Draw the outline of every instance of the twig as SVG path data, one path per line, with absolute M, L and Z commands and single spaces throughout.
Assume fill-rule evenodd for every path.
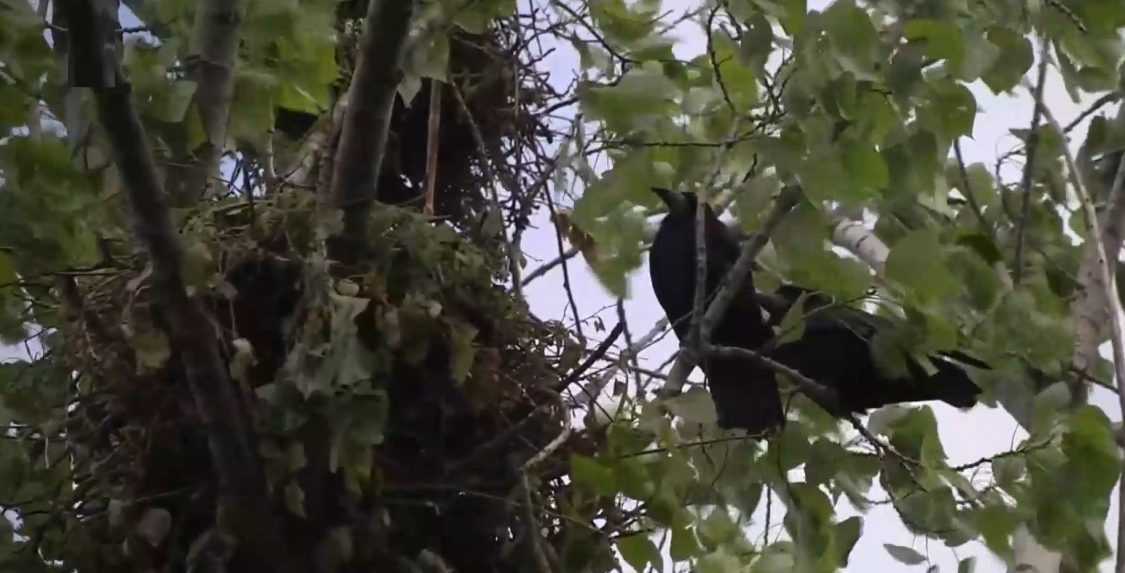
M 794 380 L 800 389 L 804 393 L 830 413 L 842 412 L 838 393 L 834 389 L 823 385 L 795 369 L 774 360 L 756 351 L 739 347 L 721 346 L 708 346 L 705 351 L 706 355 L 718 358 L 730 358 L 754 361 L 763 365 Z
M 442 95 L 442 82 L 436 79 L 429 80 L 430 92 L 427 129 L 427 140 L 426 173 L 424 185 L 424 200 L 423 213 L 431 217 L 434 213 L 435 192 L 438 167 L 439 143 Z
M 610 333 L 588 357 L 572 371 L 560 385 L 560 389 L 565 389 L 576 381 L 596 362 L 604 356 L 616 341 L 618 337 L 622 334 L 624 327 L 623 323 L 619 322 Z
M 786 188 L 777 197 L 774 207 L 759 231 L 743 244 L 738 258 L 721 283 L 700 324 L 701 333 L 705 341 L 724 315 L 737 295 L 757 256 L 767 243 L 770 235 L 797 202 L 801 192 L 796 188 Z M 665 395 L 674 395 L 680 391 L 690 371 L 695 367 L 698 357 L 691 356 L 681 351 L 661 391 Z M 697 293 L 705 290 L 702 282 L 697 282 Z M 697 227 L 703 226 L 697 222 Z
M 482 167 L 486 174 L 486 178 L 489 182 L 491 208 L 495 210 L 496 216 L 501 217 L 503 212 L 496 187 L 498 183 L 502 184 L 493 171 L 487 147 L 481 131 L 458 86 L 454 82 L 450 87 L 468 123 L 480 157 Z M 513 290 L 517 297 L 522 298 L 522 284 L 519 257 L 512 242 L 508 237 L 507 228 L 501 228 L 501 234 L 505 246 L 512 285 Z M 508 192 L 515 193 L 514 185 Z
M 563 284 L 564 290 L 567 296 L 568 303 L 574 315 L 575 321 L 575 330 L 580 340 L 585 341 L 585 336 L 582 327 L 582 321 L 579 308 L 575 299 L 572 287 L 567 259 L 564 257 L 565 253 L 562 232 L 557 223 L 553 225 L 556 243 L 563 274 Z M 558 221 L 557 214 L 550 192 L 544 194 L 548 208 L 552 221 Z
M 966 471 L 1000 459 L 1022 455 L 1044 448 L 1050 445 L 1052 439 L 1048 439 L 1041 442 L 1026 445 L 1017 449 L 1007 451 L 988 457 L 983 457 L 973 462 L 951 467 L 953 471 Z
M 559 449 L 569 438 L 573 432 L 572 428 L 568 426 L 538 452 L 530 458 L 523 465 L 522 470 L 526 472 L 546 459 Z
M 665 318 L 658 321 L 649 332 L 632 346 L 624 351 L 619 355 L 619 363 L 609 369 L 600 377 L 591 381 L 580 389 L 569 401 L 568 406 L 572 408 L 580 408 L 593 404 L 597 397 L 612 378 L 621 369 L 620 364 L 624 363 L 624 358 L 628 355 L 637 355 L 661 337 L 668 328 L 670 322 Z
M 964 194 L 969 204 L 971 209 L 978 220 L 982 228 L 988 232 L 995 242 L 995 234 L 992 227 L 985 218 L 982 210 L 975 196 L 968 176 L 966 167 L 959 142 L 959 138 L 955 138 L 953 144 L 960 175 L 962 181 Z
M 580 250 L 576 247 L 572 246 L 564 252 L 558 257 L 540 266 L 524 276 L 522 285 L 525 287 L 533 281 L 541 277 L 559 265 L 579 254 Z
M 539 573 L 553 573 L 550 563 L 542 547 L 542 536 L 538 522 L 535 516 L 535 510 L 532 499 L 528 475 L 525 469 L 521 474 L 521 488 L 523 495 L 524 514 L 526 522 L 525 527 L 526 533 Z
M 1049 54 L 1047 34 L 1043 34 L 1040 39 L 1040 58 L 1037 82 L 1034 89 L 1034 108 L 1026 147 L 1027 153 L 1021 184 L 1021 189 L 1023 194 L 1020 219 L 1018 223 L 1014 265 L 1015 269 L 1014 283 L 1017 287 L 1021 283 L 1023 271 L 1023 256 L 1026 228 L 1030 210 L 1030 199 L 1036 153 L 1039 141 L 1039 123 L 1044 109 L 1043 98 Z
M 1063 129 L 1063 134 L 1068 134 L 1072 131 L 1088 117 L 1093 114 L 1106 105 L 1115 102 L 1121 98 L 1121 94 L 1115 91 L 1106 94 L 1097 99 L 1091 106 L 1080 114 Z
M 707 51 L 710 63 L 722 96 L 724 100 L 733 114 L 737 114 L 738 112 L 730 96 L 721 71 L 714 48 L 713 33 L 713 23 L 716 15 L 723 3 L 716 3 L 710 12 L 706 21 L 707 47 Z

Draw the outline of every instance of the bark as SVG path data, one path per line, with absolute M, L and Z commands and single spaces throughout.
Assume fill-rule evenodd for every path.
M 350 245 L 363 245 L 367 218 L 371 204 L 377 197 L 377 180 L 385 153 L 393 106 L 402 74 L 400 64 L 404 54 L 407 35 L 415 4 L 414 0 L 370 0 L 358 63 L 349 90 L 349 101 L 336 154 L 330 190 L 332 203 L 344 213 L 343 239 Z
M 233 98 L 239 36 L 244 10 L 242 0 L 204 0 L 198 3 L 194 26 L 191 53 L 188 57 L 192 77 L 197 83 L 194 102 L 200 116 L 206 140 L 174 163 L 183 167 L 172 167 L 168 179 L 172 201 L 178 206 L 188 206 L 209 195 L 208 191 L 217 179 L 220 158 L 224 149 L 231 102 Z
M 159 178 L 156 165 L 141 122 L 131 100 L 131 90 L 118 71 L 115 87 L 94 89 L 99 119 L 110 143 L 112 156 L 120 172 L 132 213 L 134 230 L 141 244 L 149 252 L 152 268 L 152 295 L 167 334 L 177 354 L 205 428 L 220 494 L 220 508 L 231 517 L 230 524 L 243 552 L 257 570 L 290 571 L 290 565 L 266 490 L 265 475 L 257 456 L 254 436 L 249 425 L 249 418 L 228 376 L 215 333 L 203 308 L 187 294 L 181 270 L 184 255 Z M 76 50 L 92 50 L 96 47 L 76 44 L 71 47 Z

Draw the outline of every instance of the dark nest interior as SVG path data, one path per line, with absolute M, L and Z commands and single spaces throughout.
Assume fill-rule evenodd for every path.
M 347 570 L 367 571 L 392 559 L 401 571 L 438 558 L 457 571 L 518 571 L 534 563 L 527 553 L 532 537 L 564 549 L 569 538 L 580 536 L 555 500 L 567 498 L 561 479 L 569 452 L 591 449 L 573 437 L 526 474 L 520 467 L 562 432 L 567 412 L 559 396 L 583 351 L 561 324 L 539 321 L 503 287 L 505 256 L 464 231 L 486 205 L 486 181 L 470 124 L 449 89 L 443 103 L 436 219 L 421 216 L 417 202 L 425 172 L 427 86 L 409 107 L 396 107 L 392 144 L 369 229 L 370 251 L 343 275 L 324 255 L 325 220 L 311 189 L 289 189 L 252 199 L 229 197 L 196 207 L 183 221 L 189 289 L 209 309 L 231 376 L 255 428 L 257 443 L 291 554 L 312 572 L 346 556 Z M 185 366 L 163 334 L 145 257 L 123 246 L 108 272 L 67 277 L 60 284 L 68 319 L 62 328 L 67 365 L 78 373 L 77 394 L 67 424 L 80 500 L 77 521 L 98 552 L 82 560 L 106 570 L 183 570 L 198 543 L 216 525 L 216 484 L 204 426 L 185 380 Z M 451 66 L 491 153 L 501 159 L 515 138 L 530 140 L 541 134 L 530 112 L 543 98 L 526 91 L 516 113 L 494 113 L 514 109 L 510 61 L 495 38 L 460 34 L 453 44 Z M 355 542 L 345 551 L 334 532 L 353 531 Z M 154 522 L 169 525 L 165 535 L 153 537 Z M 243 571 L 237 550 L 227 570 Z

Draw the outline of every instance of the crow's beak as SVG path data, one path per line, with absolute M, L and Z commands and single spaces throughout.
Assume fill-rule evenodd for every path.
M 677 213 L 683 211 L 687 206 L 687 201 L 683 194 L 662 188 L 654 187 L 651 190 L 660 197 L 668 207 L 669 213 Z

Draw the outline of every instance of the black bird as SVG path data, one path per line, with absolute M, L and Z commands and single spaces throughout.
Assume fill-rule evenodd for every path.
M 693 193 L 676 193 L 662 189 L 654 189 L 668 206 L 669 212 L 660 225 L 650 251 L 650 278 L 656 295 L 680 341 L 686 341 L 690 335 L 696 267 L 694 219 L 697 200 Z M 706 375 L 718 416 L 718 424 L 724 428 L 743 428 L 752 433 L 758 433 L 780 424 L 783 419 L 780 397 L 773 371 L 765 366 L 739 359 L 721 358 L 705 358 L 699 364 Z M 738 295 L 709 338 L 716 345 L 757 349 L 773 337 L 773 332 L 766 324 L 754 293 L 752 276 L 748 275 Z M 708 263 L 706 289 L 709 300 L 739 255 L 740 248 L 736 237 L 717 217 L 706 204 L 706 247 Z
M 895 403 L 938 399 L 960 408 L 973 407 L 980 391 L 959 363 L 984 369 L 989 366 L 960 352 L 939 353 L 928 357 L 937 371 L 930 375 L 915 358 L 904 356 L 905 372 L 890 374 L 878 366 L 871 348 L 877 333 L 895 328 L 891 321 L 833 301 L 830 296 L 785 284 L 772 294 L 757 293 L 749 274 L 730 308 L 711 336 L 712 344 L 756 350 L 830 388 L 835 389 L 839 397 L 837 416 Z M 654 188 L 670 209 L 660 226 L 650 252 L 650 276 L 657 297 L 682 342 L 689 336 L 695 277 L 694 223 L 696 195 Z M 721 428 L 737 427 L 755 433 L 777 426 L 783 421 L 779 393 L 772 369 L 742 359 L 709 359 L 700 364 L 708 379 Z M 739 234 L 720 221 L 708 205 L 705 211 L 708 267 L 706 292 L 710 301 L 726 272 L 732 267 L 740 251 Z M 797 339 L 777 346 L 773 330 L 803 293 L 807 294 L 801 314 L 805 317 L 803 334 Z
M 927 356 L 936 371 L 930 375 L 915 358 L 902 354 L 905 370 L 895 375 L 879 369 L 872 351 L 875 336 L 882 331 L 894 337 L 895 324 L 887 318 L 870 314 L 844 304 L 838 304 L 829 296 L 791 285 L 783 285 L 773 294 L 756 293 L 756 298 L 770 316 L 769 325 L 776 326 L 802 294 L 807 294 L 801 313 L 804 318 L 804 330 L 801 338 L 773 348 L 767 348 L 766 354 L 778 362 L 791 367 L 837 392 L 841 410 L 833 413 L 860 412 L 894 403 L 933 400 L 941 400 L 960 409 L 975 406 L 980 389 L 969 377 L 961 364 L 987 370 L 988 365 L 961 352 L 942 352 Z

